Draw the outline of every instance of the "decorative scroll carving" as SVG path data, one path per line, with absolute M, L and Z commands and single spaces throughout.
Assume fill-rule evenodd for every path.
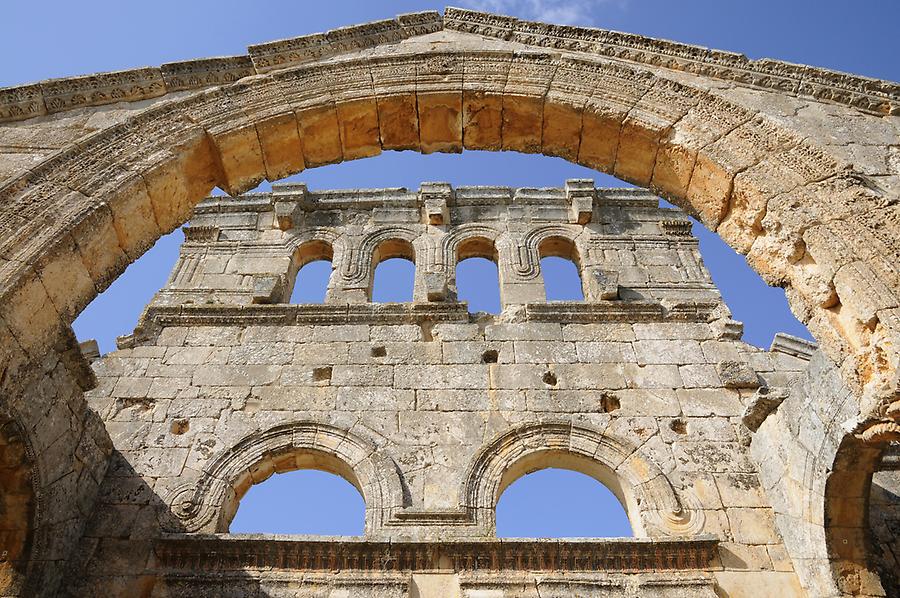
M 861 110 L 883 114 L 900 113 L 900 84 L 771 59 L 751 60 L 744 55 L 609 30 L 547 24 L 463 9 L 447 8 L 444 17 L 444 28 L 535 46 L 598 55 L 737 82 L 745 85 L 805 96 L 852 106 Z
M 161 525 L 169 531 L 208 532 L 225 531 L 228 501 L 236 486 L 252 467 L 265 459 L 284 454 L 308 452 L 319 453 L 338 460 L 351 469 L 356 483 L 366 502 L 367 529 L 371 530 L 392 510 L 403 506 L 403 494 L 400 480 L 395 467 L 384 459 L 378 457 L 374 445 L 355 434 L 324 423 L 304 421 L 285 424 L 251 434 L 220 454 L 206 465 L 197 480 L 186 481 L 170 489 L 164 499 L 169 508 L 160 514 Z
M 26 119 L 46 114 L 47 112 L 40 84 L 30 84 L 21 86 L 0 89 L 0 122 Z
M 99 105 L 123 101 L 131 101 L 156 97 L 166 94 L 166 90 L 161 70 L 157 68 L 144 68 L 64 79 L 50 80 L 40 84 L 48 114 L 79 107 Z
M 565 571 L 598 571 L 703 570 L 711 568 L 717 553 L 717 540 L 711 536 L 700 536 L 688 539 L 658 539 L 646 540 L 626 539 L 582 541 L 548 540 L 515 542 L 475 541 L 415 542 L 394 540 L 389 542 L 344 539 L 337 541 L 332 540 L 216 537 L 207 536 L 171 535 L 157 541 L 155 549 L 160 568 L 171 571 L 182 570 L 196 574 L 204 572 L 239 571 L 250 569 L 313 571 L 430 572 L 444 568 L 459 572 L 528 571 L 552 572 Z
M 539 459 L 545 454 L 573 456 L 587 464 L 587 475 L 596 475 L 595 468 L 608 478 L 605 482 L 620 480 L 625 483 L 618 489 L 611 487 L 628 510 L 635 533 L 639 535 L 696 535 L 702 530 L 705 519 L 702 510 L 693 510 L 678 497 L 666 477 L 652 461 L 640 455 L 639 448 L 616 437 L 589 428 L 572 425 L 568 422 L 546 422 L 528 423 L 507 431 L 481 449 L 469 467 L 462 495 L 466 507 L 480 525 L 493 528 L 494 507 L 505 485 L 513 481 L 507 474 L 519 463 L 529 459 L 539 466 Z

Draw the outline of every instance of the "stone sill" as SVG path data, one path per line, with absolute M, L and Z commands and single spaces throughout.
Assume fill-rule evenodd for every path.
M 156 566 L 164 570 L 214 571 L 235 571 L 248 569 L 322 571 L 573 571 L 591 571 L 644 572 L 664 570 L 711 570 L 717 568 L 718 539 L 712 535 L 700 535 L 687 538 L 594 538 L 538 539 L 534 538 L 428 541 L 367 540 L 361 537 L 337 537 L 252 534 L 166 534 L 155 543 Z

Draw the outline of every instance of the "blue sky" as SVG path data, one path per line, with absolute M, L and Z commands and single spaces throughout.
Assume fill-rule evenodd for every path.
M 90 0 L 9 3 L 4 8 L 0 53 L 4 58 L 0 74 L 0 87 L 49 78 L 137 67 L 193 58 L 245 53 L 248 45 L 392 16 L 398 13 L 444 8 L 442 3 L 409 1 L 331 0 L 327 2 L 209 0 L 136 2 Z M 458 5 L 559 22 L 569 22 L 643 34 L 744 53 L 752 58 L 770 57 L 900 81 L 896 44 L 900 5 L 896 0 L 869 0 L 852 9 L 847 0 L 758 0 L 747 2 L 713 0 L 455 0 Z M 404 186 L 416 189 L 421 181 L 444 180 L 457 184 L 500 184 L 518 186 L 560 186 L 566 178 L 594 177 L 599 185 L 620 186 L 619 181 L 557 159 L 506 153 L 421 156 L 417 154 L 392 152 L 373 159 L 321 168 L 293 177 L 317 188 Z M 789 314 L 782 290 L 767 288 L 716 236 L 695 225 L 705 261 L 736 318 L 746 323 L 746 341 L 766 347 L 774 333 L 781 330 L 806 337 L 805 329 Z M 163 239 L 84 312 L 74 326 L 80 338 L 99 338 L 104 352 L 112 350 L 114 336 L 130 333 L 143 306 L 164 283 L 175 260 L 182 236 L 177 232 Z M 537 513 L 535 504 L 558 504 L 562 497 L 587 495 L 578 476 L 530 475 L 511 486 L 508 495 L 522 501 L 520 507 L 500 506 L 513 535 L 573 533 L 568 523 L 549 520 L 551 513 Z M 323 513 L 346 523 L 344 508 L 359 512 L 361 501 L 338 502 L 342 482 L 319 484 L 329 476 L 296 475 L 292 484 L 274 493 L 289 498 L 292 513 L 304 512 L 306 501 L 322 493 L 336 498 L 323 504 L 343 505 Z M 578 502 L 583 511 L 560 509 L 578 521 L 599 513 L 616 518 L 607 497 Z M 272 503 L 256 496 L 263 487 L 252 490 L 238 517 L 241 522 L 252 512 L 272 511 Z M 595 529 L 584 523 L 577 535 L 617 535 L 611 527 Z M 473 291 L 468 298 L 490 310 L 496 299 Z M 536 520 L 548 524 L 538 529 L 521 526 Z M 409 276 L 399 267 L 393 276 Z M 480 276 L 491 276 L 489 269 L 482 268 Z M 252 515 L 246 531 L 255 529 Z M 310 486 L 325 489 L 311 493 Z

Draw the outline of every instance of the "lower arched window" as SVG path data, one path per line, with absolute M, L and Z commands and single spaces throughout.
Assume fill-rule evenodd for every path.
M 339 458 L 321 451 L 305 450 L 303 451 L 272 454 L 246 470 L 232 485 L 237 494 L 223 504 L 222 525 L 232 533 L 262 533 L 340 535 L 362 535 L 365 525 L 365 504 L 359 480 L 351 467 Z
M 627 514 L 619 500 L 611 490 L 591 476 L 570 469 L 545 468 L 523 475 L 506 487 L 496 506 L 496 528 L 498 537 L 541 537 L 550 538 L 573 537 L 631 537 L 633 533 Z
M 251 487 L 241 499 L 236 513 L 229 527 L 229 533 L 303 534 L 308 535 L 349 536 L 363 535 L 365 525 L 365 504 L 362 496 L 354 486 L 341 476 L 320 470 L 304 469 L 273 475 L 266 480 Z

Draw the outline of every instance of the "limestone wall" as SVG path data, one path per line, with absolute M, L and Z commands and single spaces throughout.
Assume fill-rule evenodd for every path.
M 80 595 L 102 587 L 127 593 L 151 586 L 158 595 L 179 595 L 216 587 L 217 564 L 184 565 L 203 539 L 227 553 L 229 538 L 196 534 L 224 534 L 244 492 L 276 472 L 311 467 L 339 473 L 356 485 L 366 500 L 365 542 L 355 548 L 341 540 L 328 550 L 372 550 L 378 541 L 409 542 L 412 550 L 493 550 L 494 508 L 503 488 L 524 472 L 543 467 L 573 467 L 609 485 L 626 507 L 636 536 L 658 542 L 684 537 L 684 579 L 665 571 L 664 542 L 630 575 L 614 564 L 590 574 L 575 562 L 555 566 L 564 586 L 664 588 L 707 595 L 717 585 L 730 595 L 740 595 L 747 575 L 788 595 L 799 595 L 799 587 L 749 450 L 751 419 L 762 394 L 775 393 L 806 367 L 810 345 L 784 339 L 775 351 L 762 351 L 738 340 L 742 327 L 731 320 L 696 253 L 696 244 L 680 212 L 660 209 L 647 193 L 580 187 L 588 199 L 580 204 L 560 189 L 441 188 L 443 204 L 436 203 L 429 183 L 417 195 L 401 190 L 321 192 L 279 187 L 271 194 L 212 199 L 199 205 L 174 275 L 148 308 L 136 333 L 93 365 L 99 384 L 87 394 L 90 406 L 103 418 L 115 447 L 114 459 L 83 541 Z M 540 274 L 518 281 L 517 259 L 535 269 L 540 243 L 528 244 L 534 230 L 576 241 L 583 277 L 598 268 L 607 284 L 605 299 L 588 284 L 585 302 L 545 302 Z M 471 315 L 454 299 L 452 272 L 461 252 L 432 249 L 484 238 L 497 240 L 505 309 L 499 316 Z M 406 238 L 415 248 L 417 303 L 373 305 L 366 296 L 379 245 Z M 321 305 L 285 305 L 304 244 L 324 239 L 335 248 L 328 302 Z M 476 565 L 467 579 L 455 566 L 445 571 L 455 588 L 497 587 L 506 596 L 518 583 L 537 588 L 531 574 Z M 277 567 L 270 573 L 244 568 L 226 569 L 259 589 L 282 587 L 290 570 Z M 606 549 L 637 556 L 650 546 L 623 540 L 584 548 L 594 559 Z M 352 583 L 352 567 L 330 582 L 312 576 L 301 588 L 339 588 Z M 418 582 L 375 566 L 375 578 L 405 589 Z M 440 582 L 427 571 L 447 565 L 404 565 L 425 584 Z M 186 533 L 174 544 L 162 534 Z M 313 564 L 298 561 L 298 569 L 315 571 Z
M 448 9 L 255 46 L 245 55 L 44 82 L 0 90 L 0 409 L 35 450 L 31 471 L 51 471 L 62 475 L 32 482 L 33 494 L 57 486 L 68 500 L 35 500 L 50 526 L 33 522 L 50 540 L 29 544 L 27 561 L 43 572 L 41 546 L 53 545 L 53 572 L 72 554 L 74 572 L 92 558 L 96 536 L 85 537 L 83 550 L 72 552 L 94 493 L 88 479 L 100 480 L 105 464 L 104 434 L 78 397 L 86 386 L 68 327 L 79 311 L 160 236 L 190 218 L 192 207 L 216 186 L 236 193 L 314 166 L 375 155 L 383 150 L 458 151 L 466 149 L 538 152 L 585 165 L 661 194 L 717 231 L 767 282 L 785 287 L 792 309 L 816 336 L 826 357 L 819 378 L 841 378 L 841 410 L 833 411 L 830 396 L 800 396 L 811 384 L 797 383 L 786 400 L 811 407 L 809 427 L 764 419 L 785 395 L 755 397 L 745 420 L 769 436 L 769 446 L 798 448 L 791 458 L 754 457 L 778 513 L 805 513 L 806 544 L 788 540 L 795 530 L 779 529 L 805 586 L 832 593 L 879 591 L 864 556 L 872 552 L 863 530 L 866 512 L 840 506 L 859 503 L 885 449 L 898 438 L 898 293 L 898 91 L 895 83 L 610 31 L 550 25 L 472 11 Z M 677 230 L 656 223 L 652 251 L 581 251 L 585 268 L 594 270 L 584 286 L 593 307 L 543 306 L 527 263 L 534 250 L 504 260 L 512 273 L 505 281 L 506 323 L 635 319 L 619 302 L 660 301 L 634 310 L 653 321 L 719 320 L 714 335 L 729 334 L 725 314 L 683 301 L 673 282 L 700 281 L 690 292 L 712 293 L 689 267 Z M 277 243 L 261 254 L 284 256 L 271 277 L 236 262 L 202 273 L 204 288 L 166 290 L 126 347 L 154 346 L 162 329 L 173 326 L 255 326 L 246 309 L 264 314 L 265 324 L 371 323 L 365 305 L 365 263 L 343 257 L 329 304 L 315 316 L 276 304 L 303 258 Z M 378 325 L 418 325 L 424 320 L 462 318 L 462 310 L 434 308 L 441 296 L 452 301 L 454 288 L 445 260 L 433 255 L 421 263 L 417 307 Z M 420 222 L 395 222 L 411 242 L 454 212 L 438 209 L 445 189 L 419 190 Z M 276 228 L 251 233 L 258 248 L 310 214 L 289 200 L 271 205 Z M 542 196 L 571 227 L 584 224 L 578 188 Z M 62 575 L 27 574 L 42 595 L 53 595 Z M 526 231 L 508 227 L 496 232 L 515 244 Z M 190 245 L 219 227 L 189 228 Z M 107 480 L 116 480 L 124 463 L 114 457 Z M 224 304 L 200 309 L 192 295 Z M 190 273 L 192 256 L 185 255 L 179 277 Z M 604 224 L 595 219 L 587 229 L 604 236 Z M 646 280 L 628 278 L 646 266 Z M 178 548 L 172 559 L 195 558 Z M 778 517 L 780 527 L 795 520 Z

